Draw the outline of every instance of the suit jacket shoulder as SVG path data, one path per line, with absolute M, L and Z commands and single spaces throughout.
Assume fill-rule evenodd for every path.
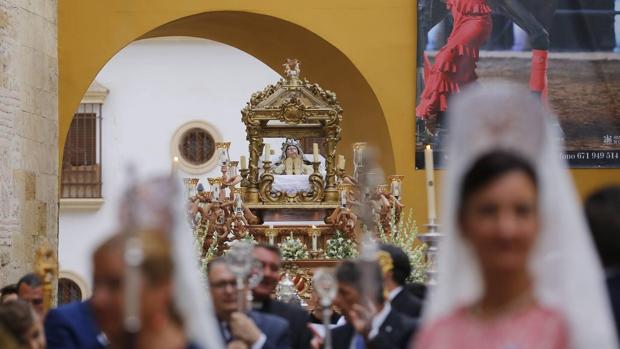
M 403 349 L 407 348 L 411 338 L 417 328 L 417 321 L 411 318 L 401 314 L 392 309 L 383 323 L 380 328 L 378 335 L 371 340 L 368 345 L 369 349 Z
M 253 311 L 249 313 L 249 315 L 258 327 L 265 335 L 268 339 L 262 349 L 290 349 L 289 326 L 286 321 L 278 316 Z
M 89 302 L 75 302 L 53 309 L 46 315 L 44 325 L 48 349 L 99 349 L 104 348 L 101 342 L 101 332 L 96 324 Z
M 298 349 L 308 349 L 313 335 L 307 327 L 309 320 L 309 314 L 299 307 L 281 302 L 276 300 L 269 300 L 261 311 L 264 313 L 275 315 L 280 317 L 287 321 L 289 327 L 291 346 L 291 348 Z
M 414 296 L 407 290 L 404 287 L 390 303 L 393 307 L 393 309 L 407 316 L 414 318 L 419 318 L 421 313 L 422 306 L 422 302 Z
M 332 338 L 332 344 L 333 348 L 337 348 L 348 349 L 355 333 L 353 327 L 349 324 L 344 324 L 344 325 L 336 327 L 331 330 Z

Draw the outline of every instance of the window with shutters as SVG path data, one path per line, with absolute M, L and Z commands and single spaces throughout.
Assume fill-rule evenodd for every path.
M 102 181 L 101 140 L 102 130 L 101 123 L 102 117 L 101 113 L 102 109 L 102 103 L 82 103 L 75 114 L 66 139 L 62 167 L 61 198 L 102 198 Z

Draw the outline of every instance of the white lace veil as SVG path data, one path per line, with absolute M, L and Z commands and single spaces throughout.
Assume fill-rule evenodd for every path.
M 200 270 L 193 241 L 193 235 L 186 217 L 186 210 L 187 201 L 183 196 L 183 191 L 180 182 L 177 177 L 163 176 L 143 181 L 130 187 L 124 197 L 121 207 L 121 226 L 132 226 L 138 229 L 160 229 L 171 232 L 169 236 L 174 264 L 174 299 L 175 307 L 183 321 L 186 334 L 190 342 L 197 345 L 203 349 L 219 349 L 224 347 L 219 336 L 219 328 L 216 321 L 210 295 L 205 284 L 205 277 Z
M 506 150 L 521 155 L 533 165 L 538 177 L 539 187 L 539 203 L 542 226 L 538 241 L 532 253 L 530 267 L 534 280 L 535 295 L 540 302 L 562 312 L 567 319 L 572 348 L 614 349 L 618 347 L 602 270 L 565 162 L 561 160 L 561 142 L 558 124 L 551 113 L 528 91 L 521 86 L 505 82 L 489 82 L 466 90 L 456 98 L 451 105 L 447 142 L 448 161 L 443 180 L 441 227 L 444 237 L 439 246 L 438 267 L 438 283 L 431 291 L 424 315 L 425 322 L 449 314 L 460 306 L 473 303 L 481 297 L 482 282 L 476 259 L 467 243 L 461 236 L 457 222 L 457 208 L 462 178 L 478 157 L 492 150 Z

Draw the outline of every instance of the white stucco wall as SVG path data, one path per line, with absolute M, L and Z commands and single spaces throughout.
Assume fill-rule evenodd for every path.
M 95 79 L 110 91 L 103 106 L 103 155 L 103 195 L 105 202 L 97 212 L 61 211 L 60 216 L 59 259 L 61 270 L 75 273 L 91 285 L 91 265 L 90 256 L 96 245 L 112 233 L 116 223 L 117 202 L 126 183 L 126 169 L 128 164 L 134 164 L 140 177 L 158 173 L 169 173 L 171 165 L 170 142 L 175 130 L 184 123 L 194 120 L 204 120 L 215 126 L 225 141 L 231 141 L 230 157 L 234 160 L 247 153 L 248 146 L 240 112 L 253 93 L 278 80 L 280 76 L 270 68 L 246 53 L 226 45 L 202 39 L 176 38 L 143 40 L 133 43 L 121 51 L 109 61 Z M 218 175 L 216 170 L 197 177 L 205 178 Z M 274 139 L 271 149 L 278 149 L 279 143 Z

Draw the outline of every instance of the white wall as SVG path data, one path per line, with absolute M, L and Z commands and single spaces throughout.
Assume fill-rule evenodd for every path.
M 266 65 L 246 53 L 224 44 L 202 39 L 176 38 L 139 40 L 125 48 L 109 61 L 95 79 L 110 91 L 103 107 L 103 180 L 104 205 L 97 212 L 62 211 L 60 215 L 59 261 L 61 270 L 75 273 L 91 284 L 91 265 L 90 256 L 95 247 L 114 230 L 116 222 L 117 202 L 126 185 L 126 169 L 128 164 L 134 164 L 140 177 L 158 173 L 169 173 L 171 165 L 170 142 L 175 130 L 184 123 L 194 120 L 204 120 L 215 126 L 225 141 L 232 141 L 230 155 L 233 160 L 248 152 L 248 145 L 240 111 L 253 93 L 278 80 L 280 76 Z M 218 175 L 216 170 L 198 177 L 204 178 Z M 271 149 L 279 149 L 279 143 L 274 139 Z

